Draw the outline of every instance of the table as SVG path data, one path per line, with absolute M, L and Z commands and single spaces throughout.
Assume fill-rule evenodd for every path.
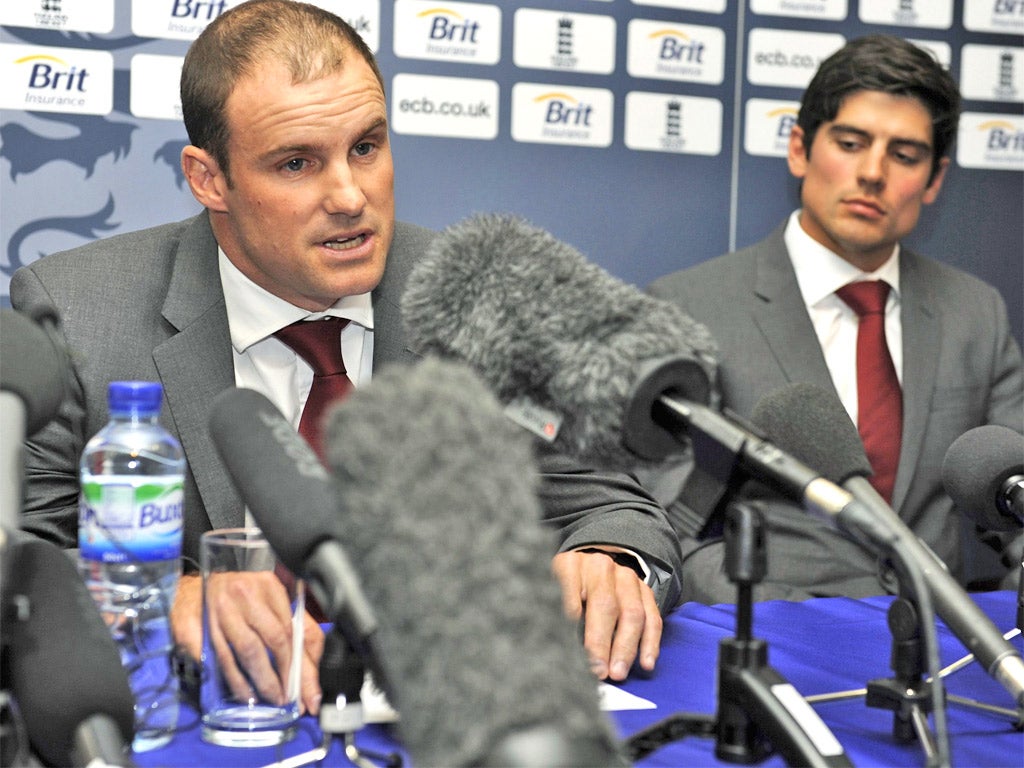
M 891 637 L 885 620 L 891 597 L 876 597 L 864 599 L 826 598 L 798 602 L 772 601 L 755 604 L 752 634 L 768 642 L 768 663 L 804 696 L 863 688 L 869 680 L 892 676 L 889 664 Z M 658 707 L 610 713 L 624 739 L 673 713 L 688 712 L 712 715 L 716 710 L 715 679 L 719 640 L 734 634 L 735 605 L 708 606 L 692 603 L 681 607 L 666 618 L 661 656 L 652 676 L 633 675 L 622 687 L 630 693 L 655 703 Z M 922 766 L 926 763 L 919 743 L 898 744 L 892 736 L 893 712 L 867 707 L 863 698 L 816 704 L 814 708 L 842 744 L 855 766 Z M 320 746 L 321 736 L 315 718 L 303 718 L 298 736 L 281 748 L 235 749 L 211 746 L 200 740 L 196 713 L 184 708 L 181 731 L 167 747 L 135 756 L 139 767 L 263 766 Z M 953 766 L 1024 767 L 1024 733 L 1015 729 L 1009 718 L 952 704 L 947 705 Z M 1011 696 L 975 662 L 946 679 L 947 692 L 1001 707 L 1013 708 Z M 715 759 L 712 739 L 689 738 L 671 743 L 637 762 L 638 767 L 728 765 Z M 1007 591 L 972 595 L 980 606 L 1004 632 L 1015 627 L 1016 594 Z M 368 725 L 357 734 L 356 743 L 363 749 L 400 752 L 408 767 L 408 755 L 398 749 L 387 727 Z M 943 667 L 966 654 L 962 643 L 939 621 L 938 631 Z M 334 740 L 321 766 L 350 766 L 339 739 Z M 783 766 L 786 762 L 776 753 L 759 765 Z M 1022 646 L 1020 635 L 1012 641 L 1019 650 Z

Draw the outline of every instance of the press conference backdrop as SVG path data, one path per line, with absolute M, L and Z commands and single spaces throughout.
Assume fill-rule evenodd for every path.
M 640 286 L 668 272 L 762 238 L 797 205 L 797 184 L 787 171 L 784 151 L 801 92 L 821 60 L 852 37 L 874 32 L 894 33 L 930 48 L 955 74 L 966 99 L 952 168 L 939 201 L 926 210 L 909 245 L 998 285 L 1006 298 L 1016 336 L 1024 336 L 1024 0 L 540 0 L 498 3 L 436 0 L 315 0 L 353 23 L 378 56 L 388 89 L 399 218 L 439 229 L 478 211 L 516 212 L 573 244 L 611 272 Z M 185 138 L 177 87 L 182 57 L 199 30 L 239 0 L 4 0 L 0 5 L 0 272 L 0 304 L 9 304 L 9 275 L 44 254 L 95 239 L 189 216 L 198 210 L 177 163 Z

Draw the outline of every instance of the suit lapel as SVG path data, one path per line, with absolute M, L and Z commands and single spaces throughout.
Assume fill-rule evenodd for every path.
M 399 221 L 396 225 L 394 237 L 387 259 L 387 266 L 381 281 L 372 293 L 374 316 L 374 343 L 373 370 L 378 372 L 384 364 L 395 362 L 413 363 L 420 357 L 408 347 L 408 337 L 403 322 L 400 303 L 413 263 L 412 254 L 422 250 L 423 244 L 414 242 L 412 232 Z
M 903 358 L 903 432 L 899 465 L 893 496 L 893 508 L 898 510 L 910 487 L 921 452 L 936 382 L 942 335 L 935 331 L 938 327 L 937 303 L 931 299 L 930 288 L 921 277 L 916 255 L 904 249 L 900 257 L 901 315 Z
M 209 226 L 207 214 L 203 213 L 194 219 L 183 236 L 178 248 L 170 284 L 163 309 L 163 317 L 177 332 L 154 349 L 154 360 L 164 385 L 166 401 L 212 528 L 242 526 L 244 517 L 242 503 L 224 471 L 210 437 L 208 424 L 211 402 L 215 396 L 235 384 L 229 330 L 217 263 L 217 245 Z
M 753 279 L 753 293 L 752 318 L 762 333 L 765 342 L 788 382 L 806 382 L 830 389 L 834 388 L 825 360 L 803 301 L 792 265 L 787 254 L 783 238 L 784 227 L 779 227 L 757 252 L 755 261 L 756 269 Z

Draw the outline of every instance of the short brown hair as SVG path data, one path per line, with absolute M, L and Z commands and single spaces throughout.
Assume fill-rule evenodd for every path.
M 183 118 L 189 140 L 194 145 L 210 153 L 228 178 L 229 167 L 227 147 L 230 133 L 226 115 L 226 103 L 239 80 L 253 72 L 258 63 L 271 57 L 289 66 L 294 83 L 305 82 L 339 71 L 349 51 L 353 50 L 368 63 L 383 88 L 384 82 L 374 56 L 358 33 L 340 17 L 311 4 L 289 0 L 250 0 L 223 13 L 205 28 L 187 52 L 181 73 L 180 90 Z

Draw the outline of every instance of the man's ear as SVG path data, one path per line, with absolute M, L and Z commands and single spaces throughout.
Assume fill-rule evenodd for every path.
M 794 124 L 791 129 L 788 142 L 787 161 L 790 171 L 794 177 L 801 179 L 806 175 L 806 171 L 808 160 L 808 149 L 805 145 L 805 133 L 799 125 Z
M 193 195 L 200 204 L 211 211 L 226 212 L 225 194 L 227 187 L 227 181 L 217 162 L 209 152 L 192 145 L 186 145 L 181 154 L 181 168 Z
M 950 157 L 943 157 L 940 161 L 933 178 L 925 190 L 922 200 L 923 204 L 931 205 L 937 198 L 941 189 L 945 176 L 950 164 Z

